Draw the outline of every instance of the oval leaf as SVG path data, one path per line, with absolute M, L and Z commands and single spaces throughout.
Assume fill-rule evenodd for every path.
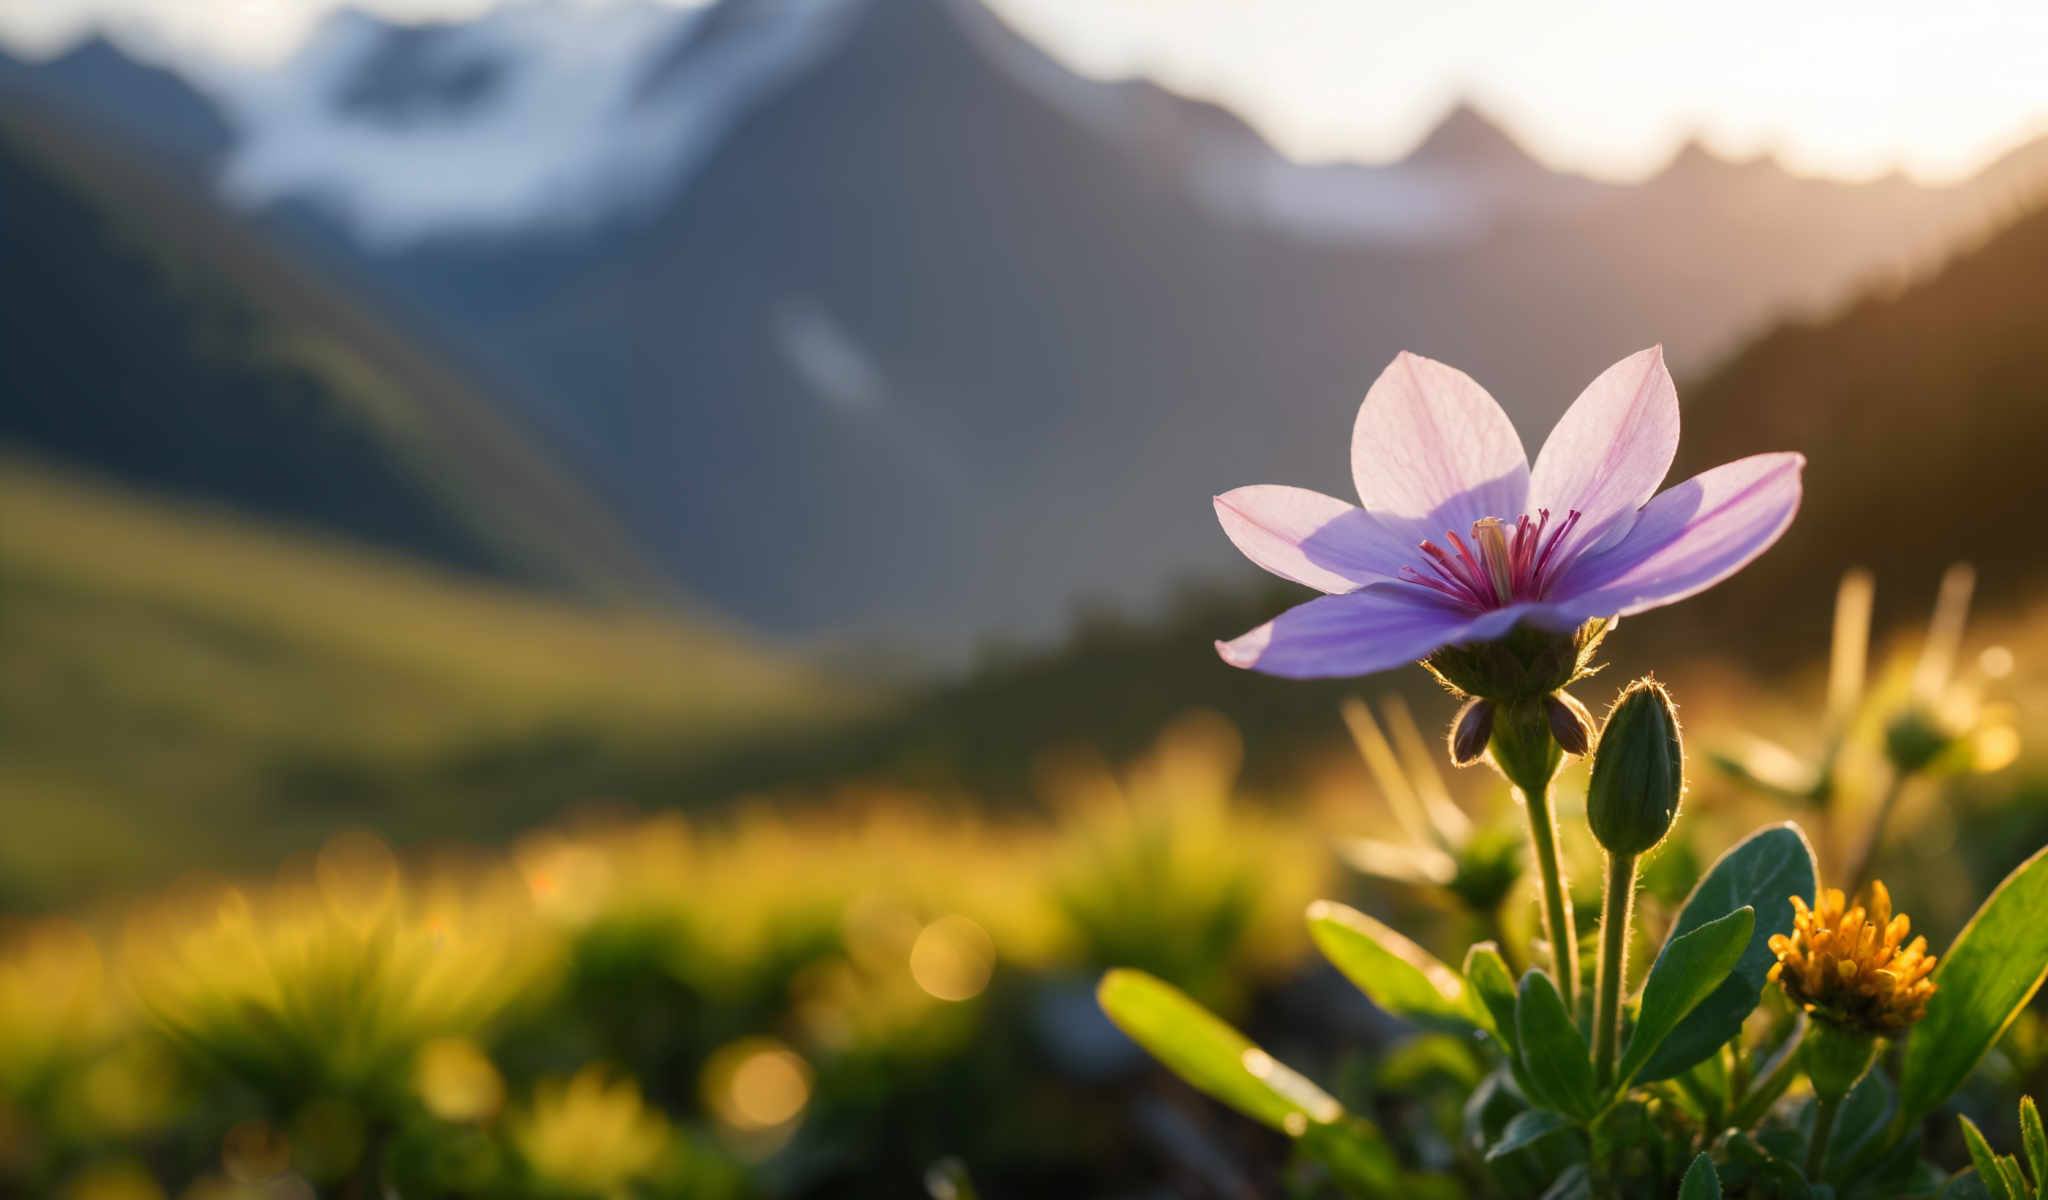
M 1327 959 L 1379 1007 L 1391 1014 L 1421 1023 L 1467 1030 L 1480 1023 L 1471 1006 L 1464 983 L 1455 972 L 1407 938 L 1353 908 L 1329 901 L 1317 901 L 1309 906 L 1307 916 L 1311 936 Z
M 1499 1140 L 1487 1150 L 1485 1157 L 1490 1162 L 1529 1146 L 1559 1131 L 1573 1127 L 1568 1119 L 1556 1113 L 1545 1110 L 1528 1110 L 1517 1115 L 1505 1127 Z
M 1645 984 L 1636 1024 L 1618 1070 L 1618 1086 L 1625 1088 L 1670 1033 L 1696 1007 L 1724 983 L 1748 948 L 1755 924 L 1754 909 L 1745 906 L 1669 941 L 1653 964 Z
M 1524 975 L 1519 989 L 1516 1010 L 1516 1026 L 1528 1082 L 1542 1091 L 1541 1103 L 1580 1120 L 1588 1120 L 1599 1111 L 1598 1095 L 1588 1044 L 1570 1016 L 1553 982 L 1542 972 L 1533 969 Z
M 1722 1194 L 1719 1178 L 1711 1159 L 1705 1152 L 1696 1157 L 1683 1178 L 1678 1200 L 1721 1200 Z
M 1935 1108 L 1960 1085 L 2038 989 L 2048 968 L 2048 923 L 2040 916 L 2048 902 L 2048 848 L 2042 849 L 2013 871 L 1981 906 L 1939 962 L 1932 977 L 1937 989 L 1928 1003 L 1925 1017 L 1907 1038 L 1900 1078 L 1901 1122 L 1915 1122 Z
M 1668 943 L 1745 906 L 1755 909 L 1755 921 L 1749 944 L 1725 980 L 1680 1021 L 1636 1074 L 1639 1083 L 1672 1077 L 1706 1058 L 1739 1033 L 1744 1020 L 1756 1006 L 1775 956 L 1767 945 L 1772 934 L 1790 934 L 1794 923 L 1790 897 L 1796 893 L 1811 904 L 1816 890 L 1816 871 L 1812 848 L 1798 825 L 1789 822 L 1760 830 L 1726 852 L 1701 879 L 1685 903 L 1667 939 Z
M 1515 1027 L 1516 987 L 1513 977 L 1496 945 L 1491 942 L 1480 942 L 1470 947 L 1463 965 L 1463 972 L 1469 995 L 1479 1000 L 1475 1011 L 1485 1019 L 1485 1024 L 1500 1040 L 1511 1059 L 1518 1057 L 1518 1040 Z
M 1234 1029 L 1167 983 L 1138 970 L 1118 969 L 1106 973 L 1098 989 L 1098 999 L 1105 1012 L 1120 1029 L 1186 1082 L 1247 1116 L 1275 1128 L 1298 1134 L 1307 1122 L 1328 1124 L 1344 1115 L 1339 1103 L 1309 1080 L 1276 1061 Z

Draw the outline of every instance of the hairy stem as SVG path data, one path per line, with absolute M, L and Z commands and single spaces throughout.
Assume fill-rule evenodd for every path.
M 1594 1015 L 1594 1053 L 1597 1078 L 1603 1088 L 1614 1082 L 1621 1023 L 1621 995 L 1633 894 L 1636 882 L 1637 856 L 1630 854 L 1609 854 L 1604 896 Z
M 1575 1010 L 1579 978 L 1577 941 L 1569 896 L 1565 889 L 1557 844 L 1556 827 L 1548 784 L 1539 789 L 1521 789 L 1543 895 L 1545 933 L 1551 944 L 1555 981 L 1568 1011 Z

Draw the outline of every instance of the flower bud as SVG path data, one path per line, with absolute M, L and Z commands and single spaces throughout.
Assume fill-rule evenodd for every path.
M 1565 753 L 1580 756 L 1586 755 L 1591 747 L 1593 736 L 1593 723 L 1590 714 L 1580 702 L 1566 692 L 1558 691 L 1545 696 L 1544 702 L 1553 737 Z
M 1545 708 L 1539 699 L 1527 699 L 1499 705 L 1493 720 L 1493 734 L 1490 744 L 1493 764 L 1507 781 L 1526 795 L 1537 794 L 1547 788 L 1561 761 L 1559 748 L 1551 732 Z
M 1492 736 L 1494 721 L 1494 702 L 1481 698 L 1473 698 L 1461 709 L 1453 723 L 1449 743 L 1450 756 L 1455 766 L 1468 766 L 1477 761 L 1485 752 Z
M 1647 851 L 1665 837 L 1675 818 L 1683 789 L 1683 755 L 1675 709 L 1667 692 L 1653 680 L 1644 679 L 1630 685 L 1609 713 L 1592 767 L 1587 796 L 1587 816 L 1594 835 L 1610 853 L 1632 855 Z
M 1956 735 L 1935 716 L 1923 708 L 1916 705 L 1907 707 L 1888 723 L 1885 732 L 1885 753 L 1892 766 L 1902 773 L 1911 774 L 1927 768 L 1951 748 L 1956 742 Z

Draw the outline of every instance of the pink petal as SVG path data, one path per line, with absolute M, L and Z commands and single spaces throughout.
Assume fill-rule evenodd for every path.
M 1636 512 L 1651 498 L 1669 470 L 1677 448 L 1680 422 L 1678 399 L 1659 346 L 1633 354 L 1604 371 L 1582 393 L 1552 431 L 1537 458 L 1530 478 L 1530 508 L 1549 508 L 1553 522 L 1575 508 L 1583 516 L 1559 551 L 1566 561 L 1583 549 L 1611 545 L 1627 532 Z
M 1341 500 L 1305 489 L 1278 485 L 1258 485 L 1239 488 L 1214 498 L 1218 520 L 1234 545 L 1257 565 L 1279 576 L 1330 593 L 1349 592 L 1364 584 L 1398 579 L 1401 567 L 1414 557 L 1411 547 L 1393 537 L 1364 511 Z
M 1360 676 L 1413 662 L 1461 637 L 1474 618 L 1470 612 L 1449 605 L 1422 588 L 1406 584 L 1379 584 L 1349 594 L 1320 597 L 1295 607 L 1233 641 L 1217 643 L 1218 653 L 1232 665 L 1290 678 Z
M 1690 597 L 1727 577 L 1768 549 L 1791 523 L 1801 500 L 1804 455 L 1787 452 L 1752 456 L 1716 467 L 1660 494 L 1641 510 L 1628 534 L 1610 548 L 1575 563 L 1559 581 L 1553 601 L 1557 608 L 1587 617 L 1632 614 Z
M 1367 512 L 1406 543 L 1442 538 L 1446 531 L 1467 532 L 1474 521 L 1487 515 L 1511 520 L 1522 511 L 1530 477 L 1526 456 L 1513 425 L 1492 397 L 1465 373 L 1443 364 L 1404 351 L 1378 376 L 1362 403 L 1353 429 L 1352 464 L 1354 480 Z

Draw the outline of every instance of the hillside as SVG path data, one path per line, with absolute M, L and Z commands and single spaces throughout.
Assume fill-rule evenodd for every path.
M 193 182 L 109 137 L 89 133 L 0 90 L 0 195 L 6 196 L 6 220 L 0 223 L 0 359 L 9 363 L 0 388 L 0 447 L 11 446 L 124 481 L 342 535 L 483 574 L 617 594 L 658 590 L 603 514 L 517 436 L 467 382 L 291 264 Z
M 488 842 L 582 801 L 613 798 L 649 803 L 691 795 L 685 783 L 710 749 L 765 728 L 816 722 L 857 709 L 848 689 L 714 627 L 645 612 L 588 609 L 219 513 L 108 490 L 10 458 L 0 464 L 0 825 L 0 908 L 143 885 L 175 866 L 219 868 L 270 861 L 344 827 L 376 826 L 401 839 Z
M 1853 563 L 1874 567 L 1905 616 L 1924 608 L 1941 564 L 1966 559 L 1980 567 L 1981 593 L 1989 603 L 2011 605 L 2031 598 L 2044 582 L 2043 558 L 2033 534 L 2048 499 L 2048 240 L 2048 206 L 1955 256 L 1942 270 L 1905 289 L 1871 293 L 1824 321 L 1787 324 L 1754 342 L 1697 383 L 1681 383 L 1686 425 L 1677 474 L 1760 449 L 1802 450 L 1809 456 L 1804 508 L 1782 543 L 1738 581 L 1687 607 L 1703 628 L 1758 628 L 1766 655 L 1785 635 L 1804 636 L 1812 630 L 1756 619 L 1803 578 L 1826 579 Z

